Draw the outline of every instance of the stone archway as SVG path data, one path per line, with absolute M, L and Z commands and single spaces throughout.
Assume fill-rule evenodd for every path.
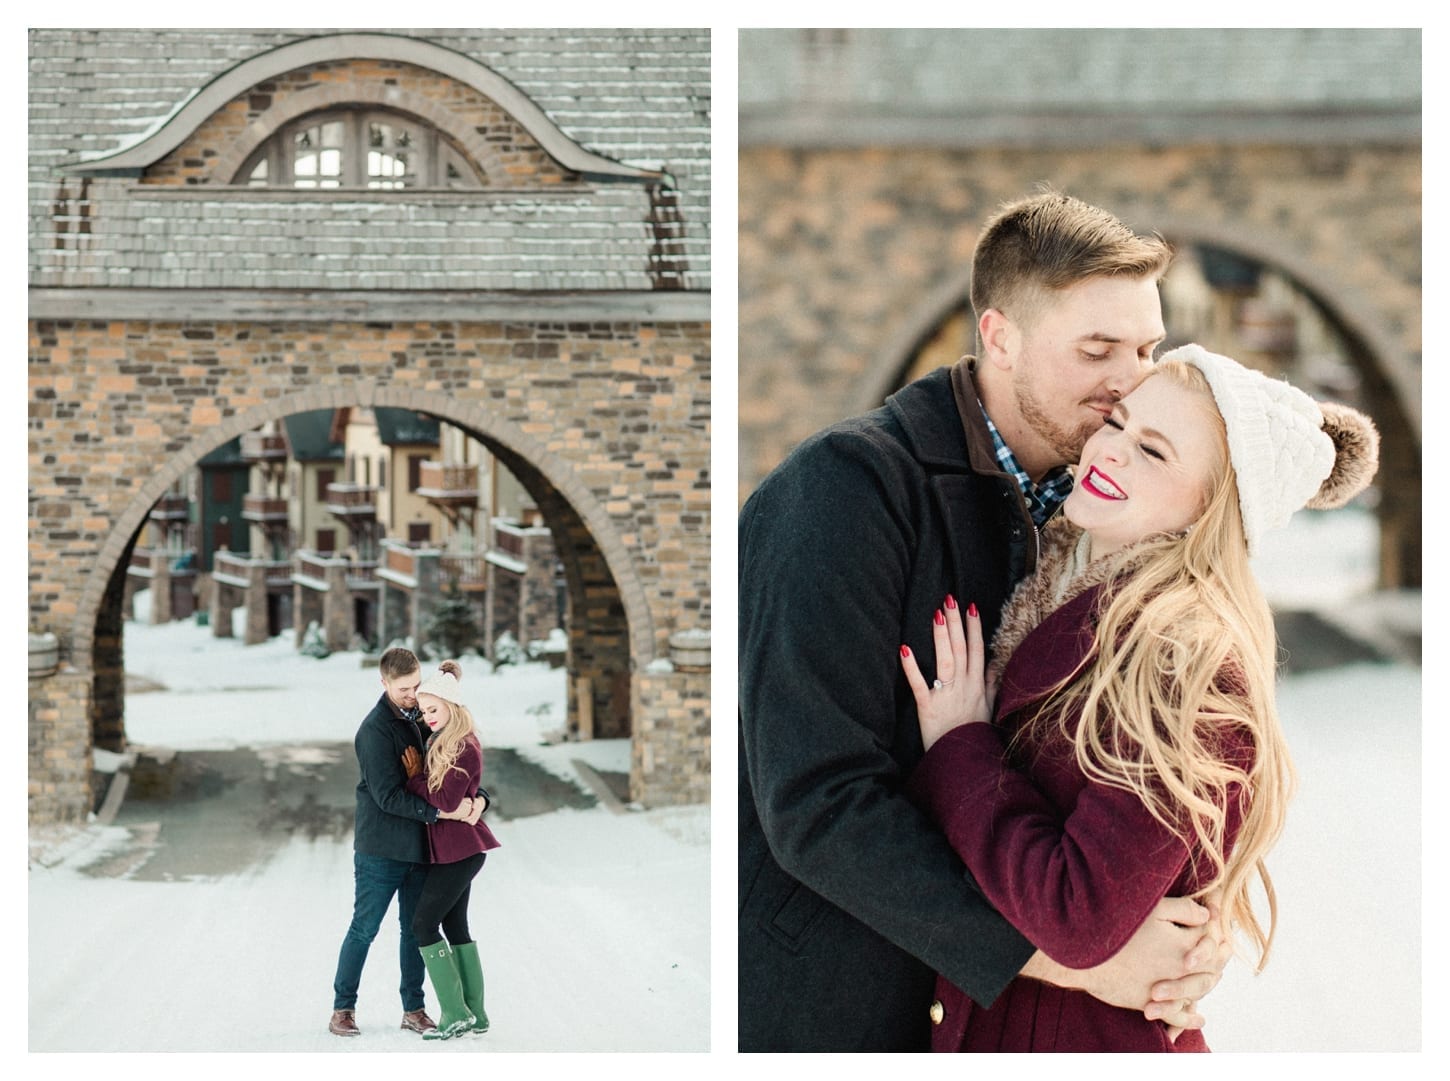
M 130 552 L 156 498 L 189 471 L 210 450 L 269 421 L 313 409 L 365 405 L 407 408 L 442 418 L 480 438 L 505 464 L 536 500 L 565 569 L 572 609 L 566 695 L 569 724 L 575 725 L 581 709 L 602 720 L 597 729 L 605 736 L 628 732 L 636 695 L 631 676 L 653 661 L 655 638 L 643 588 L 614 528 L 592 494 L 579 483 L 572 470 L 515 425 L 442 393 L 383 387 L 343 389 L 339 387 L 314 390 L 276 399 L 207 431 L 161 466 L 120 514 L 86 587 L 72 637 L 74 659 L 91 672 L 90 719 L 93 744 L 119 751 L 125 747 L 121 588 Z
M 1381 484 L 1376 514 L 1380 528 L 1381 583 L 1393 587 L 1418 587 L 1421 580 L 1420 454 L 1422 413 L 1419 371 L 1397 343 L 1394 333 L 1373 314 L 1377 309 L 1352 286 L 1305 258 L 1294 246 L 1271 232 L 1236 229 L 1219 221 L 1169 215 L 1158 230 L 1179 252 L 1199 243 L 1233 253 L 1281 274 L 1306 296 L 1336 334 L 1360 379 L 1366 407 L 1382 431 L 1380 478 L 1395 478 L 1395 484 Z M 856 389 L 853 411 L 860 414 L 873 408 L 920 371 L 913 366 L 918 351 L 946 321 L 967 310 L 966 333 L 970 340 L 970 266 L 944 278 L 915 306 L 903 314 L 877 354 L 877 360 Z M 1130 207 L 1124 217 L 1151 221 L 1151 211 Z

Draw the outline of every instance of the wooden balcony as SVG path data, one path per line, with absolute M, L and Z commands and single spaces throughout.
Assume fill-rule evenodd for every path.
M 343 518 L 372 518 L 376 516 L 377 487 L 343 483 L 334 483 L 327 486 L 325 500 L 326 509 L 335 516 Z
M 242 516 L 245 520 L 262 524 L 286 523 L 288 519 L 288 503 L 286 499 L 246 493 L 243 499 Z
M 260 560 L 222 550 L 213 554 L 213 576 L 237 584 L 245 584 L 250 581 L 253 568 L 262 567 L 266 587 L 268 591 L 290 589 L 292 582 L 292 560 Z
M 288 455 L 285 436 L 279 433 L 271 434 L 254 431 L 242 434 L 240 447 L 242 460 L 254 463 L 286 461 Z
M 297 583 L 307 585 L 313 581 L 326 583 L 329 566 L 335 566 L 341 557 L 299 548 L 294 554 L 294 583 L 300 578 L 307 580 Z M 374 560 L 346 560 L 345 577 L 349 589 L 375 589 L 379 583 L 377 576 L 378 563 Z
M 444 554 L 440 557 L 440 567 L 441 577 L 444 582 L 450 582 L 456 577 L 459 588 L 466 592 L 474 592 L 486 589 L 487 579 L 487 561 L 483 554 Z
M 154 521 L 166 522 L 171 521 L 187 521 L 189 517 L 189 501 L 185 495 L 169 493 L 162 497 L 154 504 L 149 513 L 149 518 Z
M 128 573 L 141 577 L 154 577 L 159 565 L 165 567 L 172 578 L 193 578 L 197 574 L 195 563 L 195 551 L 190 549 L 176 551 L 157 548 L 144 548 L 139 546 L 133 549 L 130 562 L 127 569 Z
M 458 506 L 476 506 L 478 502 L 478 464 L 459 464 L 431 461 L 420 462 L 420 479 L 417 494 L 430 502 Z

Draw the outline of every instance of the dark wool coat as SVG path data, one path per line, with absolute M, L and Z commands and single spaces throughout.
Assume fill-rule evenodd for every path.
M 400 716 L 384 693 L 359 727 L 354 743 L 361 776 L 356 791 L 354 850 L 365 854 L 417 863 L 428 863 L 428 847 L 425 826 L 437 820 L 437 811 L 424 800 L 406 790 L 406 775 L 401 761 L 405 748 L 412 746 L 422 754 L 425 740 L 418 724 Z
M 438 791 L 428 792 L 426 759 L 422 771 L 407 781 L 408 791 L 424 799 L 437 809 L 450 810 L 458 806 L 462 799 L 475 793 L 479 788 L 482 772 L 482 749 L 475 736 L 468 736 L 453 767 L 446 773 Z M 459 820 L 439 819 L 427 828 L 431 862 L 440 864 L 456 862 L 470 855 L 489 851 L 501 845 L 481 818 L 474 826 Z
M 741 1050 L 927 1050 L 935 970 L 983 1002 L 992 1002 L 1034 952 L 1031 944 L 986 904 L 940 831 L 905 795 L 905 780 L 923 753 L 913 698 L 899 668 L 899 647 L 909 644 L 932 679 L 931 617 L 948 592 L 982 610 L 989 634 L 1012 587 L 1035 558 L 1035 532 L 1017 484 L 999 469 L 965 361 L 906 386 L 872 414 L 836 425 L 804 442 L 762 484 L 743 508 L 739 523 L 739 1045 Z
M 928 751 L 911 779 L 911 790 L 943 828 L 994 906 L 1053 959 L 1070 968 L 1092 968 L 1117 953 L 1164 896 L 1186 896 L 1213 875 L 1208 858 L 1151 816 L 1139 796 L 1086 778 L 1053 713 L 1008 751 L 1006 742 L 1036 711 L 1049 689 L 1092 659 L 1096 609 L 1105 585 L 1098 563 L 1072 582 L 1060 607 L 1050 604 L 1055 576 L 1066 575 L 1066 556 L 1079 534 L 1065 523 L 1053 523 L 1039 576 L 1025 584 L 1004 614 L 1002 632 L 993 644 L 994 661 L 1007 656 L 993 724 L 966 724 L 947 733 Z M 937 979 L 941 1019 L 933 1034 L 934 1051 L 1207 1051 L 1201 1031 L 1186 1031 L 1173 1044 L 1163 1023 L 1147 1021 L 1140 1012 L 1113 1007 L 1084 993 L 1018 977 L 988 1009 L 976 1004 L 948 978 Z M 1225 736 L 1221 753 L 1245 766 L 1253 754 L 1244 736 Z M 1237 790 L 1230 789 L 1229 843 L 1240 824 Z M 1234 680 L 1228 669 L 1220 682 Z

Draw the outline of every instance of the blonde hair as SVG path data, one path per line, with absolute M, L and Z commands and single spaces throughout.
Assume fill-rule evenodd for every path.
M 1059 709 L 1062 734 L 1072 743 L 1079 766 L 1090 779 L 1138 794 L 1154 817 L 1211 860 L 1213 874 L 1194 891 L 1195 898 L 1221 890 L 1225 927 L 1239 927 L 1258 950 L 1257 971 L 1267 962 L 1277 920 L 1277 901 L 1263 858 L 1281 832 L 1295 776 L 1275 708 L 1274 679 L 1276 641 L 1271 611 L 1251 571 L 1227 440 L 1201 516 L 1185 536 L 1158 535 L 1109 555 L 1113 586 L 1103 592 L 1095 638 L 1096 655 L 1080 674 L 1052 692 L 1037 718 Z M 1150 373 L 1211 397 L 1202 373 L 1183 362 L 1164 362 Z M 1257 873 L 1268 902 L 1268 927 L 1261 925 L 1253 909 L 1250 886 Z M 1230 854 L 1225 855 L 1228 809 L 1234 800 L 1243 816 Z M 1242 744 L 1250 748 L 1247 761 L 1235 761 L 1224 750 Z M 1209 408 L 1223 436 L 1223 422 L 1216 409 Z M 1117 577 L 1131 562 L 1133 573 Z
M 430 739 L 426 761 L 427 786 L 429 791 L 439 791 L 449 770 L 464 771 L 455 764 L 466 742 L 472 738 L 477 744 L 471 712 L 464 706 L 441 698 L 437 699 L 449 708 L 449 718 Z

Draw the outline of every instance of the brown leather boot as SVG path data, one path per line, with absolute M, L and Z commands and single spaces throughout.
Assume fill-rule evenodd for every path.
M 435 1023 L 426 1013 L 425 1008 L 403 1013 L 400 1028 L 411 1030 L 418 1033 L 424 1033 L 437 1027 Z
M 332 1014 L 328 1028 L 332 1034 L 340 1036 L 359 1036 L 361 1033 L 355 1022 L 353 1009 L 335 1010 Z

